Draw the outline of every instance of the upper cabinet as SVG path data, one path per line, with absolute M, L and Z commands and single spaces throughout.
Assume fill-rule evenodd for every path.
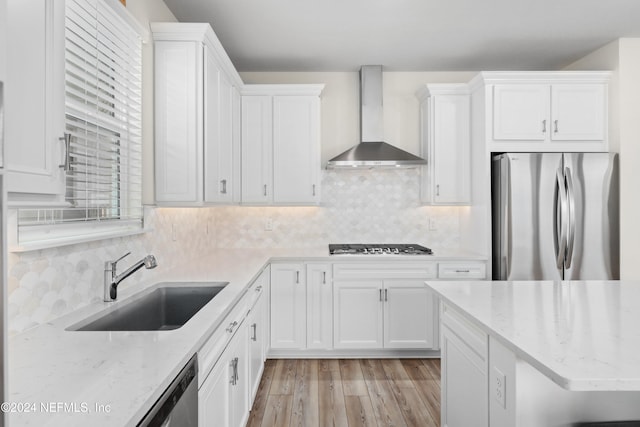
M 470 99 L 468 86 L 464 84 L 430 84 L 419 90 L 416 94 L 420 102 L 420 124 L 421 154 L 429 163 L 422 167 L 421 198 L 423 203 L 431 205 L 465 205 L 470 203 Z
M 481 92 L 485 102 L 478 103 L 479 115 L 485 118 L 485 137 L 491 151 L 608 151 L 607 125 L 608 119 L 607 97 L 609 76 L 609 72 L 523 72 L 517 73 L 487 72 L 481 74 L 471 83 L 477 91 Z
M 225 204 L 237 203 L 240 199 L 240 101 L 239 92 L 242 82 L 217 38 L 208 24 L 177 23 L 151 23 L 154 41 L 155 85 L 155 192 L 157 205 L 170 206 L 195 206 L 220 203 Z
M 246 85 L 242 92 L 242 203 L 252 205 L 317 205 L 320 200 L 320 95 L 324 85 Z
M 64 93 L 65 81 L 65 6 L 64 1 L 26 0 L 7 0 L 7 39 L 14 41 L 7 44 L 6 60 L 5 109 L 5 183 L 9 199 L 13 204 L 46 203 L 58 203 L 64 201 L 65 183 L 65 174 L 62 168 L 65 145 Z

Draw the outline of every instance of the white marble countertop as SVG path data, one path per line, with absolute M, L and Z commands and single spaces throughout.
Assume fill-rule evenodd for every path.
M 8 354 L 9 400 L 17 411 L 10 411 L 9 420 L 12 426 L 133 426 L 140 420 L 187 362 L 201 347 L 244 293 L 249 285 L 269 262 L 314 261 L 337 262 L 366 261 L 377 262 L 381 259 L 426 261 L 467 260 L 487 260 L 474 254 L 446 250 L 429 257 L 387 256 L 329 256 L 327 247 L 294 249 L 241 249 L 219 250 L 187 263 L 182 268 L 161 272 L 162 282 L 230 282 L 220 293 L 181 328 L 171 331 L 119 332 L 89 332 L 67 331 L 67 328 L 103 310 L 126 303 L 128 298 L 139 292 L 147 290 L 158 281 L 122 290 L 116 303 L 95 303 L 54 321 L 9 338 Z
M 520 358 L 530 364 L 564 389 L 577 391 L 640 391 L 640 282 L 620 281 L 570 281 L 564 282 L 542 281 L 518 282 L 432 282 L 426 283 L 440 295 L 442 300 L 454 307 L 485 331 L 496 338 Z

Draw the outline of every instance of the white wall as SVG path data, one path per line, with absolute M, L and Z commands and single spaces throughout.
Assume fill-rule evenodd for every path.
M 154 109 L 153 86 L 153 43 L 151 39 L 143 46 L 142 101 L 143 105 L 142 130 L 143 134 L 142 147 L 143 173 L 143 204 L 154 204 L 154 137 L 154 130 L 153 113 Z M 163 0 L 127 0 L 127 9 L 144 27 L 149 29 L 149 22 L 177 22 L 176 18 L 167 7 Z
M 640 215 L 640 199 L 638 195 L 637 184 L 640 180 L 640 38 L 622 38 L 595 51 L 569 66 L 568 69 L 598 70 L 612 70 L 614 74 L 610 94 L 610 134 L 612 151 L 619 151 L 620 163 L 620 225 L 621 279 L 640 279 L 640 271 L 636 266 L 640 251 L 637 243 L 640 239 L 640 223 L 637 219 Z

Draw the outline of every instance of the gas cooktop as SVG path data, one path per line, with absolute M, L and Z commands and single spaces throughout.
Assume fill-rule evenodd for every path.
M 351 254 L 356 255 L 382 255 L 386 254 L 391 255 L 432 255 L 433 253 L 431 249 L 417 244 L 329 244 L 329 251 L 330 255 L 347 255 Z

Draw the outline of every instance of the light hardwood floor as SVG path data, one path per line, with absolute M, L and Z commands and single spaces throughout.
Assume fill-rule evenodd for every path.
M 269 359 L 266 363 L 263 375 L 247 426 L 252 427 L 313 427 L 317 426 L 352 427 L 401 427 L 405 426 L 440 427 L 440 359 L 345 359 L 309 360 Z

